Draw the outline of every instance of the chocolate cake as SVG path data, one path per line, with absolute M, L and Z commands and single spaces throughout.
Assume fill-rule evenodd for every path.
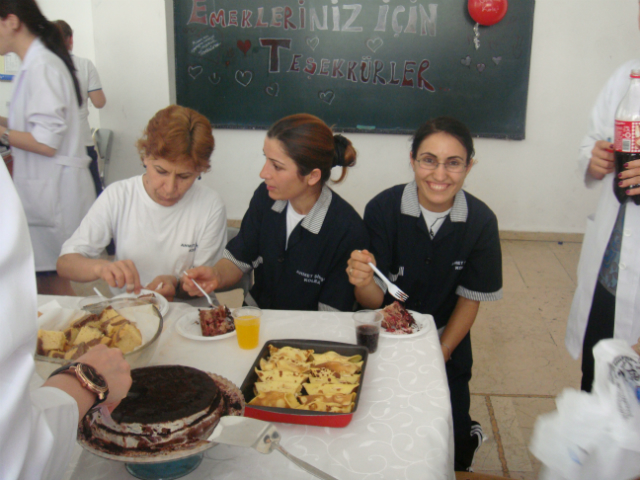
M 210 337 L 225 334 L 235 330 L 235 326 L 230 310 L 225 306 L 222 305 L 209 310 L 199 310 L 199 314 L 202 336 Z
M 170 450 L 180 450 L 197 444 L 209 436 L 223 415 L 242 415 L 244 402 L 238 389 L 224 378 L 189 367 L 175 365 L 149 367 L 132 370 L 132 386 L 128 395 L 110 415 L 101 410 L 85 416 L 80 427 L 79 436 L 93 447 L 112 454 L 135 456 Z
M 388 332 L 396 334 L 412 334 L 418 326 L 414 318 L 405 308 L 400 302 L 396 301 L 385 307 L 382 311 L 383 316 L 382 327 Z

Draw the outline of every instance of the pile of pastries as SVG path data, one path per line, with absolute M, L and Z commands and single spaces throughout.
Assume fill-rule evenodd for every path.
M 62 331 L 38 329 L 37 354 L 50 357 L 72 360 L 76 359 L 85 353 L 92 347 L 99 344 L 103 344 L 109 347 L 118 348 L 125 354 L 130 352 L 142 344 L 142 334 L 135 324 L 121 315 L 111 307 L 107 307 L 98 315 L 90 314 L 74 322 Z
M 336 413 L 350 413 L 354 408 L 356 396 L 355 392 L 360 384 L 361 373 L 363 364 L 362 357 L 358 355 L 347 357 L 332 351 L 316 354 L 313 349 L 304 350 L 287 346 L 280 348 L 269 345 L 269 358 L 260 360 L 260 368 L 255 368 L 259 379 L 254 385 L 255 396 L 248 405 L 296 409 Z

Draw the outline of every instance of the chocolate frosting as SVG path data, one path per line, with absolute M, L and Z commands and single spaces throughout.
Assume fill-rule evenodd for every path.
M 132 370 L 132 386 L 129 393 L 112 413 L 112 418 L 119 423 L 131 423 L 150 424 L 178 420 L 210 408 L 216 408 L 220 401 L 221 396 L 218 387 L 211 377 L 204 372 L 191 367 L 176 365 L 147 367 Z

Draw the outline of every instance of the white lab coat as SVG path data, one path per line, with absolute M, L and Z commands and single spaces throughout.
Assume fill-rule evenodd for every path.
M 596 212 L 588 217 L 587 224 L 578 267 L 578 283 L 570 311 L 565 339 L 565 343 L 570 354 L 576 359 L 580 355 L 601 263 L 613 228 L 620 205 L 613 192 L 614 173 L 608 175 L 601 181 L 596 180 L 586 173 L 594 144 L 598 140 L 613 141 L 615 112 L 630 84 L 629 75 L 632 69 L 640 69 L 640 60 L 633 60 L 622 65 L 611 77 L 599 95 L 591 115 L 589 130 L 582 143 L 579 163 L 587 185 L 590 189 L 601 183 L 602 190 Z M 640 336 L 640 206 L 636 206 L 631 200 L 627 202 L 622 240 L 616 296 L 614 338 L 626 341 L 630 345 L 635 344 Z
M 62 477 L 71 458 L 75 442 L 77 428 L 78 408 L 73 398 L 61 390 L 50 387 L 41 388 L 30 394 L 29 386 L 34 370 L 33 354 L 36 347 L 36 320 L 37 304 L 33 257 L 26 220 L 17 194 L 4 163 L 0 162 L 0 330 L 0 425 L 0 480 L 26 479 L 54 479 Z
M 34 250 L 36 271 L 51 271 L 56 269 L 56 262 L 63 243 L 73 234 L 95 199 L 95 192 L 88 167 L 90 161 L 82 139 L 78 105 L 71 75 L 61 59 L 46 48 L 37 38 L 32 43 L 14 80 L 14 86 L 8 121 L 9 129 L 30 132 L 36 140 L 57 150 L 55 157 L 48 157 L 16 148 L 12 149 L 14 161 L 14 181 L 26 214 Z

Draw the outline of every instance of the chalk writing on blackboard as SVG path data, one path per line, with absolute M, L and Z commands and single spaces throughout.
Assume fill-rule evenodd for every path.
M 350 130 L 400 133 L 412 130 L 430 116 L 451 114 L 468 123 L 476 135 L 523 139 L 527 95 L 533 9 L 533 0 L 513 1 L 503 22 L 482 31 L 483 47 L 475 51 L 472 40 L 473 24 L 466 10 L 466 0 L 446 0 L 439 3 L 417 0 L 383 0 L 357 3 L 349 0 L 174 0 L 174 22 L 176 30 L 176 82 L 178 102 L 206 113 L 214 125 L 238 128 L 266 128 L 280 116 L 304 111 L 318 115 L 338 130 Z

